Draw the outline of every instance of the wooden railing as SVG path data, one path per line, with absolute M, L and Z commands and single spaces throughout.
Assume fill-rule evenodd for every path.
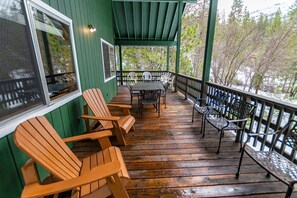
M 144 71 L 124 71 L 123 70 L 122 75 L 122 77 L 120 72 L 117 72 L 117 84 L 120 85 L 126 85 L 127 83 L 127 78 L 129 73 L 131 72 L 135 72 L 137 74 L 138 80 L 138 81 L 142 81 L 142 75 Z M 165 74 L 166 73 L 168 72 L 164 71 L 149 71 L 152 75 L 153 79 L 157 79 L 161 77 L 161 75 Z
M 249 120 L 246 127 L 245 132 L 250 133 L 250 132 L 257 133 L 265 133 L 274 131 L 284 126 L 289 120 L 293 119 L 297 120 L 297 108 L 295 105 L 287 104 L 281 101 L 277 101 L 272 99 L 247 92 L 232 88 L 209 82 L 207 84 L 207 97 L 211 98 L 216 90 L 220 90 L 225 92 L 230 95 L 226 109 L 231 102 L 235 98 L 245 100 L 257 106 L 256 110 Z M 202 82 L 200 79 L 189 77 L 184 75 L 178 74 L 176 77 L 176 83 L 175 81 L 176 91 L 180 92 L 184 95 L 185 99 L 189 99 L 195 101 L 197 97 L 201 97 L 201 90 Z M 272 137 L 267 138 L 260 136 L 251 140 L 252 145 L 256 147 L 261 150 L 267 150 L 271 145 Z M 295 157 L 295 152 L 291 147 L 287 146 L 285 154 L 287 158 L 292 159 Z M 155 76 L 161 75 L 165 72 L 155 72 Z M 125 72 L 123 76 L 125 76 L 130 72 Z M 238 133 L 236 139 L 239 140 Z M 226 116 L 224 113 L 227 111 L 223 111 L 223 115 Z M 171 75 L 175 75 L 174 73 Z

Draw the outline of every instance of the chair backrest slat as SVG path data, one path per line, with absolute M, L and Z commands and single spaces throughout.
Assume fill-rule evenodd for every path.
M 160 98 L 161 90 L 159 89 L 157 90 L 141 90 L 141 101 L 150 100 L 156 100 L 154 101 L 158 102 Z
M 52 174 L 59 178 L 63 180 L 74 178 L 78 176 L 82 165 L 80 161 L 73 153 L 61 138 L 50 124 L 45 117 L 42 116 L 30 119 L 20 124 L 16 129 L 14 135 L 14 139 L 17 146 L 31 157 L 35 161 L 37 162 L 46 169 Z
M 102 117 L 107 117 L 111 116 L 111 114 L 108 108 L 101 91 L 100 89 L 89 89 L 83 92 L 83 96 L 86 102 L 91 110 L 95 116 Z M 107 125 L 110 122 L 108 121 L 99 121 L 100 123 L 103 127 Z

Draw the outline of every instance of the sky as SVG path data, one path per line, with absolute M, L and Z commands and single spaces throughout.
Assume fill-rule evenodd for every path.
M 288 9 L 291 5 L 293 5 L 295 0 L 243 0 L 244 4 L 244 8 L 246 6 L 248 11 L 250 12 L 251 16 L 256 16 L 260 14 L 261 12 L 266 14 L 273 13 L 279 8 L 281 8 L 282 13 L 285 14 L 287 13 Z M 218 8 L 219 12 L 225 11 L 227 15 L 230 11 L 233 3 L 233 0 L 218 0 Z

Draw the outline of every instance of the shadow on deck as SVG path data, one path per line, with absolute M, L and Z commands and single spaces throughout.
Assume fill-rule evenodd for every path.
M 145 109 L 142 120 L 138 114 L 136 106 L 137 102 L 135 97 L 134 103 L 135 105 L 131 113 L 135 116 L 136 120 L 135 127 L 137 131 L 132 131 L 126 135 L 127 147 L 120 147 L 131 179 L 126 185 L 130 197 L 238 197 L 242 196 L 253 197 L 284 197 L 287 189 L 285 185 L 278 181 L 273 177 L 266 179 L 266 172 L 250 159 L 246 156 L 244 160 L 239 179 L 237 180 L 235 176 L 239 159 L 239 143 L 234 142 L 235 137 L 233 134 L 226 132 L 222 142 L 221 151 L 219 155 L 216 154 L 219 138 L 219 133 L 209 125 L 207 125 L 205 138 L 201 138 L 200 130 L 201 118 L 197 116 L 194 123 L 191 122 L 192 110 L 192 103 L 186 100 L 176 92 L 168 91 L 167 100 L 167 107 L 165 110 L 163 104 L 160 118 L 157 118 L 157 114 L 153 108 L 149 106 Z M 84 142 L 76 145 L 73 149 L 80 157 L 87 155 L 99 149 L 97 142 Z M 119 91 L 117 96 L 113 98 L 112 103 L 130 103 L 130 96 L 127 87 L 119 87 Z M 291 197 L 297 197 L 296 191 Z

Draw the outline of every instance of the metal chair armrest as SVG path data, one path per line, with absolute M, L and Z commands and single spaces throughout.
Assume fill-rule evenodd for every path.
M 241 119 L 229 120 L 227 118 L 227 122 L 230 123 L 244 122 L 247 121 L 247 118 L 243 119 Z
M 263 135 L 264 136 L 271 135 L 275 135 L 276 133 L 277 132 L 274 132 L 270 133 L 256 133 L 258 134 L 254 133 L 247 133 L 247 135 L 251 137 L 255 137 Z

